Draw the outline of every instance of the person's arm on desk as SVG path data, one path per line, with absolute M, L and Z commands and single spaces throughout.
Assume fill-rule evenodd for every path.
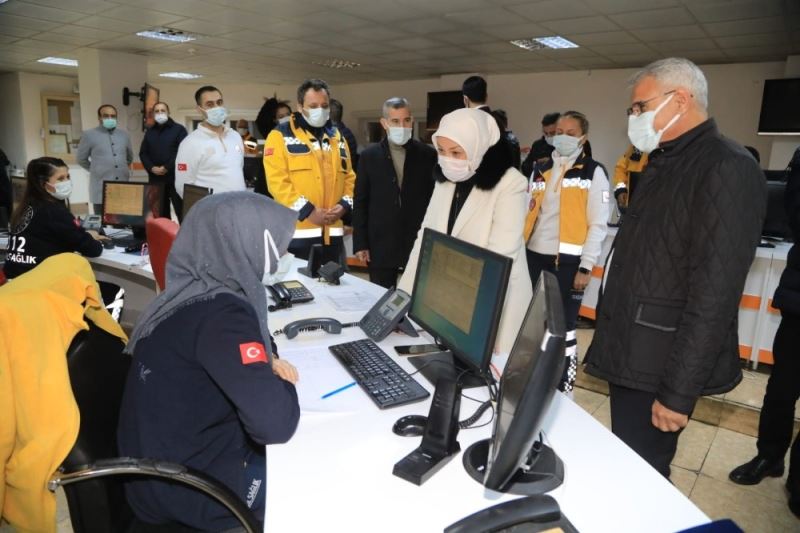
M 105 238 L 100 236 L 93 232 L 88 232 L 81 227 L 75 218 L 63 207 L 59 205 L 54 205 L 47 210 L 49 211 L 46 215 L 48 221 L 48 227 L 47 231 L 51 233 L 51 240 L 62 243 L 71 249 L 86 257 L 97 257 L 102 254 L 103 248 L 101 241 Z
M 296 389 L 291 382 L 278 376 L 274 365 L 275 359 L 270 363 L 255 313 L 248 303 L 238 301 L 226 305 L 210 320 L 205 323 L 201 335 L 197 338 L 198 360 L 210 376 L 234 405 L 245 430 L 254 441 L 261 445 L 287 442 L 295 432 L 300 413 Z

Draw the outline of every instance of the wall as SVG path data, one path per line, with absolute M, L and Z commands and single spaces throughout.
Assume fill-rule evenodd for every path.
M 0 116 L 3 122 L 0 128 L 0 148 L 4 151 L 14 167 L 24 167 L 27 160 L 26 156 L 25 139 L 20 133 L 24 126 L 20 92 L 20 73 L 8 73 L 0 75 L 0 93 L 2 97 L 0 101 Z
M 509 125 L 525 147 L 540 136 L 540 117 L 547 112 L 574 109 L 584 112 L 590 120 L 590 138 L 596 159 L 611 167 L 628 145 L 626 133 L 627 122 L 625 111 L 629 104 L 628 81 L 636 69 L 611 70 L 497 75 L 487 75 L 490 107 L 505 109 L 509 117 Z M 784 77 L 784 62 L 769 62 L 702 66 L 709 83 L 709 110 L 724 134 L 743 144 L 754 146 L 762 155 L 762 164 L 782 169 L 788 160 L 776 163 L 770 160 L 773 138 L 756 135 L 764 79 Z M 416 118 L 425 116 L 428 91 L 457 90 L 467 74 L 423 80 L 350 84 L 333 87 L 332 92 L 345 105 L 345 122 L 355 125 L 365 116 L 378 117 L 383 100 L 391 96 L 406 96 L 411 102 Z M 358 130 L 359 142 L 363 141 L 363 132 Z

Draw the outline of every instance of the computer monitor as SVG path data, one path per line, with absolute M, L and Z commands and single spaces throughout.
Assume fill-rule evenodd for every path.
M 206 196 L 213 194 L 213 189 L 206 187 L 199 186 L 191 184 L 184 184 L 183 199 L 182 217 L 184 220 L 189 211 L 194 204 Z
M 492 379 L 489 366 L 504 302 L 513 259 L 427 228 L 423 233 L 409 316 L 447 348 L 450 352 L 414 357 L 411 361 L 431 383 L 435 384 L 441 376 L 459 380 L 465 388 L 484 385 Z
M 27 186 L 27 179 L 23 177 L 11 177 L 12 193 L 12 212 L 16 210 L 23 197 L 25 190 Z
M 767 181 L 767 208 L 762 230 L 762 236 L 774 239 L 783 240 L 791 240 L 792 236 L 791 229 L 789 223 L 789 217 L 785 205 L 785 196 L 786 182 L 782 181 Z
M 144 230 L 147 218 L 158 217 L 162 211 L 163 193 L 163 185 L 154 183 L 103 181 L 102 225 L 120 227 L 130 227 L 136 230 Z
M 516 494 L 537 494 L 547 492 L 560 485 L 563 480 L 563 464 L 556 454 L 539 439 L 541 425 L 548 410 L 564 370 L 566 330 L 561 297 L 556 277 L 548 272 L 542 272 L 522 326 L 510 354 L 499 385 L 499 394 L 492 437 L 474 444 L 464 454 L 463 463 L 470 475 L 489 489 Z

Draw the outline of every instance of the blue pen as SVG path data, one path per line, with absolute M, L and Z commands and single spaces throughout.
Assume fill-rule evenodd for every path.
M 351 383 L 336 389 L 323 395 L 320 399 L 325 399 L 339 393 L 352 387 L 356 385 L 357 383 L 355 382 L 351 382 Z

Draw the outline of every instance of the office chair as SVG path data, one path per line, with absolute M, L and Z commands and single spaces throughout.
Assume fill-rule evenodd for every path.
M 166 263 L 169 251 L 176 236 L 179 228 L 178 224 L 167 218 L 160 217 L 148 219 L 146 223 L 146 233 L 151 265 L 159 290 L 163 292 L 166 282 L 165 277 Z
M 260 525 L 250 510 L 234 492 L 214 479 L 198 471 L 176 464 L 156 460 L 118 457 L 116 435 L 120 405 L 131 358 L 122 352 L 124 344 L 121 340 L 89 322 L 90 328 L 77 334 L 67 352 L 68 369 L 72 388 L 80 413 L 80 429 L 75 445 L 59 469 L 47 484 L 52 492 L 60 486 L 64 487 L 74 533 L 125 532 L 181 532 L 194 530 L 177 525 L 150 525 L 138 521 L 126 501 L 122 481 L 141 476 L 160 478 L 175 483 L 189 485 L 213 498 L 228 509 L 242 524 L 247 532 L 260 531 Z

